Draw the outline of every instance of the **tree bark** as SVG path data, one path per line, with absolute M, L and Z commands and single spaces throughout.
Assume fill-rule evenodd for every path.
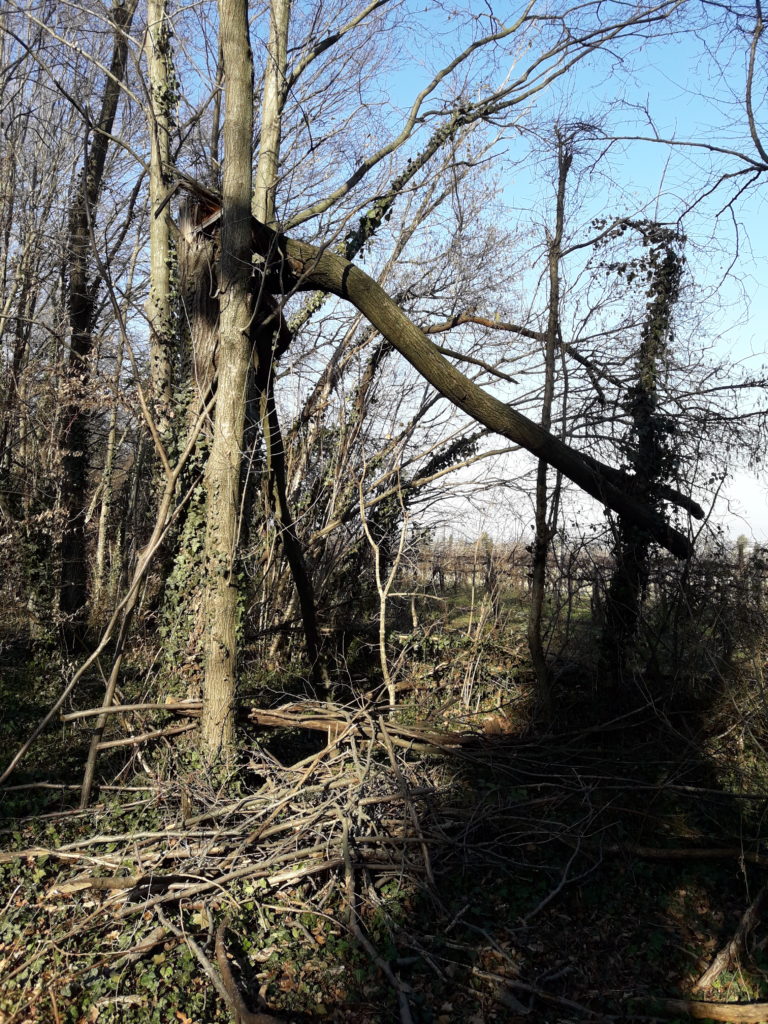
M 220 320 L 217 391 L 213 439 L 206 472 L 206 652 L 201 734 L 204 753 L 210 759 L 231 756 L 234 744 L 233 706 L 235 687 L 238 616 L 237 553 L 241 455 L 245 415 L 247 377 L 250 364 L 250 325 L 252 316 L 250 211 L 252 182 L 253 69 L 248 27 L 248 0 L 219 0 L 219 20 L 225 84 L 224 156 L 221 249 L 219 266 Z

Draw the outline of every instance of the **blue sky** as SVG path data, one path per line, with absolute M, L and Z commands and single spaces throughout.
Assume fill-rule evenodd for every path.
M 700 202 L 684 216 L 690 277 L 689 302 L 699 317 L 699 340 L 713 358 L 729 360 L 757 377 L 766 361 L 766 325 L 768 321 L 768 234 L 765 230 L 768 177 L 734 199 L 744 179 L 733 178 L 702 199 L 710 182 L 745 166 L 735 158 L 711 153 L 700 147 L 672 147 L 651 142 L 624 141 L 613 144 L 607 158 L 605 180 L 595 181 L 579 218 L 585 223 L 593 216 L 646 216 L 673 222 L 698 197 Z M 581 65 L 536 104 L 533 120 L 564 117 L 600 124 L 610 136 L 652 136 L 713 145 L 757 155 L 748 131 L 743 103 L 749 23 L 745 22 L 746 33 L 719 38 L 720 25 L 713 23 L 698 36 L 691 33 L 657 39 L 613 57 L 603 54 Z M 715 517 L 734 540 L 741 532 L 760 541 L 768 541 L 768 495 L 764 481 L 746 467 L 734 462 L 730 479 L 723 486 Z M 502 197 L 522 223 L 551 196 L 551 184 L 539 166 L 529 161 L 512 171 Z M 755 107 L 758 123 L 765 123 L 765 141 L 768 149 L 764 78 L 755 82 Z M 414 69 L 398 82 L 404 95 L 421 74 Z M 506 147 L 514 157 L 514 139 Z

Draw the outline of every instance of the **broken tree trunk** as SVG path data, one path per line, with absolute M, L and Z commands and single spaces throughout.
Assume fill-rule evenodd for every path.
M 680 558 L 688 558 L 693 550 L 688 538 L 668 524 L 658 512 L 632 497 L 624 474 L 578 452 L 522 414 L 488 393 L 470 380 L 443 357 L 437 348 L 375 281 L 359 268 L 339 255 L 306 243 L 279 236 L 254 219 L 252 225 L 254 250 L 268 261 L 267 284 L 270 289 L 279 291 L 324 289 L 352 303 L 422 375 L 438 391 L 478 422 L 523 447 L 557 469 L 600 502 L 645 530 L 661 545 Z M 690 509 L 693 503 L 681 494 L 676 503 Z

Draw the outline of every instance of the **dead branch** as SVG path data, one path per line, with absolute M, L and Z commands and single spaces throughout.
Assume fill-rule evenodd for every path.
M 740 1024 L 763 1024 L 768 1018 L 768 1003 L 760 1002 L 741 1004 L 733 1004 L 677 999 L 659 999 L 652 1001 L 649 1008 L 654 1012 L 669 1015 L 684 1014 L 694 1019 L 733 1022 Z
M 347 818 L 342 818 L 342 847 L 348 917 L 348 926 L 357 941 L 384 975 L 397 994 L 401 1024 L 414 1024 L 408 999 L 409 988 L 395 975 L 389 963 L 383 959 L 365 934 L 359 922 L 355 905 L 356 899 L 354 867 L 349 844 L 349 822 Z
M 100 707 L 68 713 L 60 715 L 60 721 L 67 722 L 98 716 L 102 714 L 116 714 L 149 710 L 159 710 L 188 715 L 199 715 L 202 704 L 201 700 L 190 700 L 183 702 L 162 703 L 116 704 L 112 705 L 107 708 Z
M 269 259 L 273 253 L 286 254 L 276 269 L 279 282 L 275 286 L 284 288 L 287 274 L 291 276 L 290 284 L 298 290 L 322 289 L 352 303 L 439 393 L 482 425 L 520 445 L 561 472 L 593 497 L 647 532 L 660 544 L 680 558 L 690 558 L 692 546 L 688 538 L 671 526 L 655 511 L 632 496 L 628 478 L 620 472 L 578 452 L 516 410 L 489 394 L 455 368 L 377 283 L 358 267 L 337 254 L 276 234 L 254 218 L 252 224 L 252 244 L 255 252 Z
M 713 860 L 734 859 L 764 867 L 768 866 L 768 855 L 763 855 L 738 847 L 706 848 L 657 848 L 629 843 L 625 844 L 609 844 L 598 847 L 604 853 L 616 854 L 625 852 L 633 854 L 643 859 L 656 860 Z
M 230 966 L 225 943 L 225 937 L 228 924 L 226 919 L 219 924 L 216 934 L 215 945 L 215 952 L 223 986 L 224 998 L 237 1024 L 279 1024 L 279 1018 L 263 1013 L 249 1011 L 234 977 Z
M 307 712 L 313 710 L 310 705 L 290 705 L 274 710 L 251 709 L 248 716 L 250 720 L 261 726 L 280 728 L 300 728 L 317 731 L 327 732 L 329 736 L 336 737 L 346 730 L 372 742 L 377 739 L 376 728 L 363 718 L 358 718 L 350 722 L 347 717 L 338 712 L 330 714 L 327 705 L 318 705 L 316 714 Z M 436 730 L 428 724 L 405 725 L 389 720 L 379 724 L 379 731 L 386 729 L 390 741 L 398 745 L 419 749 L 418 744 L 424 744 L 437 748 L 450 748 L 474 743 L 477 736 L 473 733 L 460 733 Z
M 196 722 L 163 729 L 155 730 L 135 736 L 122 739 L 103 742 L 98 743 L 96 748 L 99 752 L 107 749 L 111 749 L 119 747 L 132 746 L 154 739 L 177 735 L 197 728 Z
M 701 991 L 709 989 L 722 972 L 730 969 L 739 963 L 745 951 L 748 937 L 760 920 L 762 909 L 768 895 L 768 885 L 764 885 L 759 891 L 756 897 L 745 911 L 731 940 L 720 950 L 710 966 L 693 986 L 693 991 Z

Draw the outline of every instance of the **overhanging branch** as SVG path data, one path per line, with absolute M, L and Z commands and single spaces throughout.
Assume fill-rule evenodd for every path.
M 603 504 L 647 531 L 656 541 L 678 557 L 687 558 L 692 554 L 692 545 L 686 536 L 672 527 L 652 508 L 638 501 L 628 492 L 627 479 L 618 471 L 579 453 L 528 418 L 485 391 L 465 376 L 442 356 L 437 348 L 375 281 L 359 268 L 339 255 L 306 243 L 276 235 L 263 225 L 253 220 L 253 242 L 255 251 L 271 262 L 269 284 L 284 290 L 324 289 L 353 304 L 436 390 L 481 424 L 525 448 L 554 467 Z M 680 494 L 676 503 L 687 506 L 695 515 L 695 504 Z

